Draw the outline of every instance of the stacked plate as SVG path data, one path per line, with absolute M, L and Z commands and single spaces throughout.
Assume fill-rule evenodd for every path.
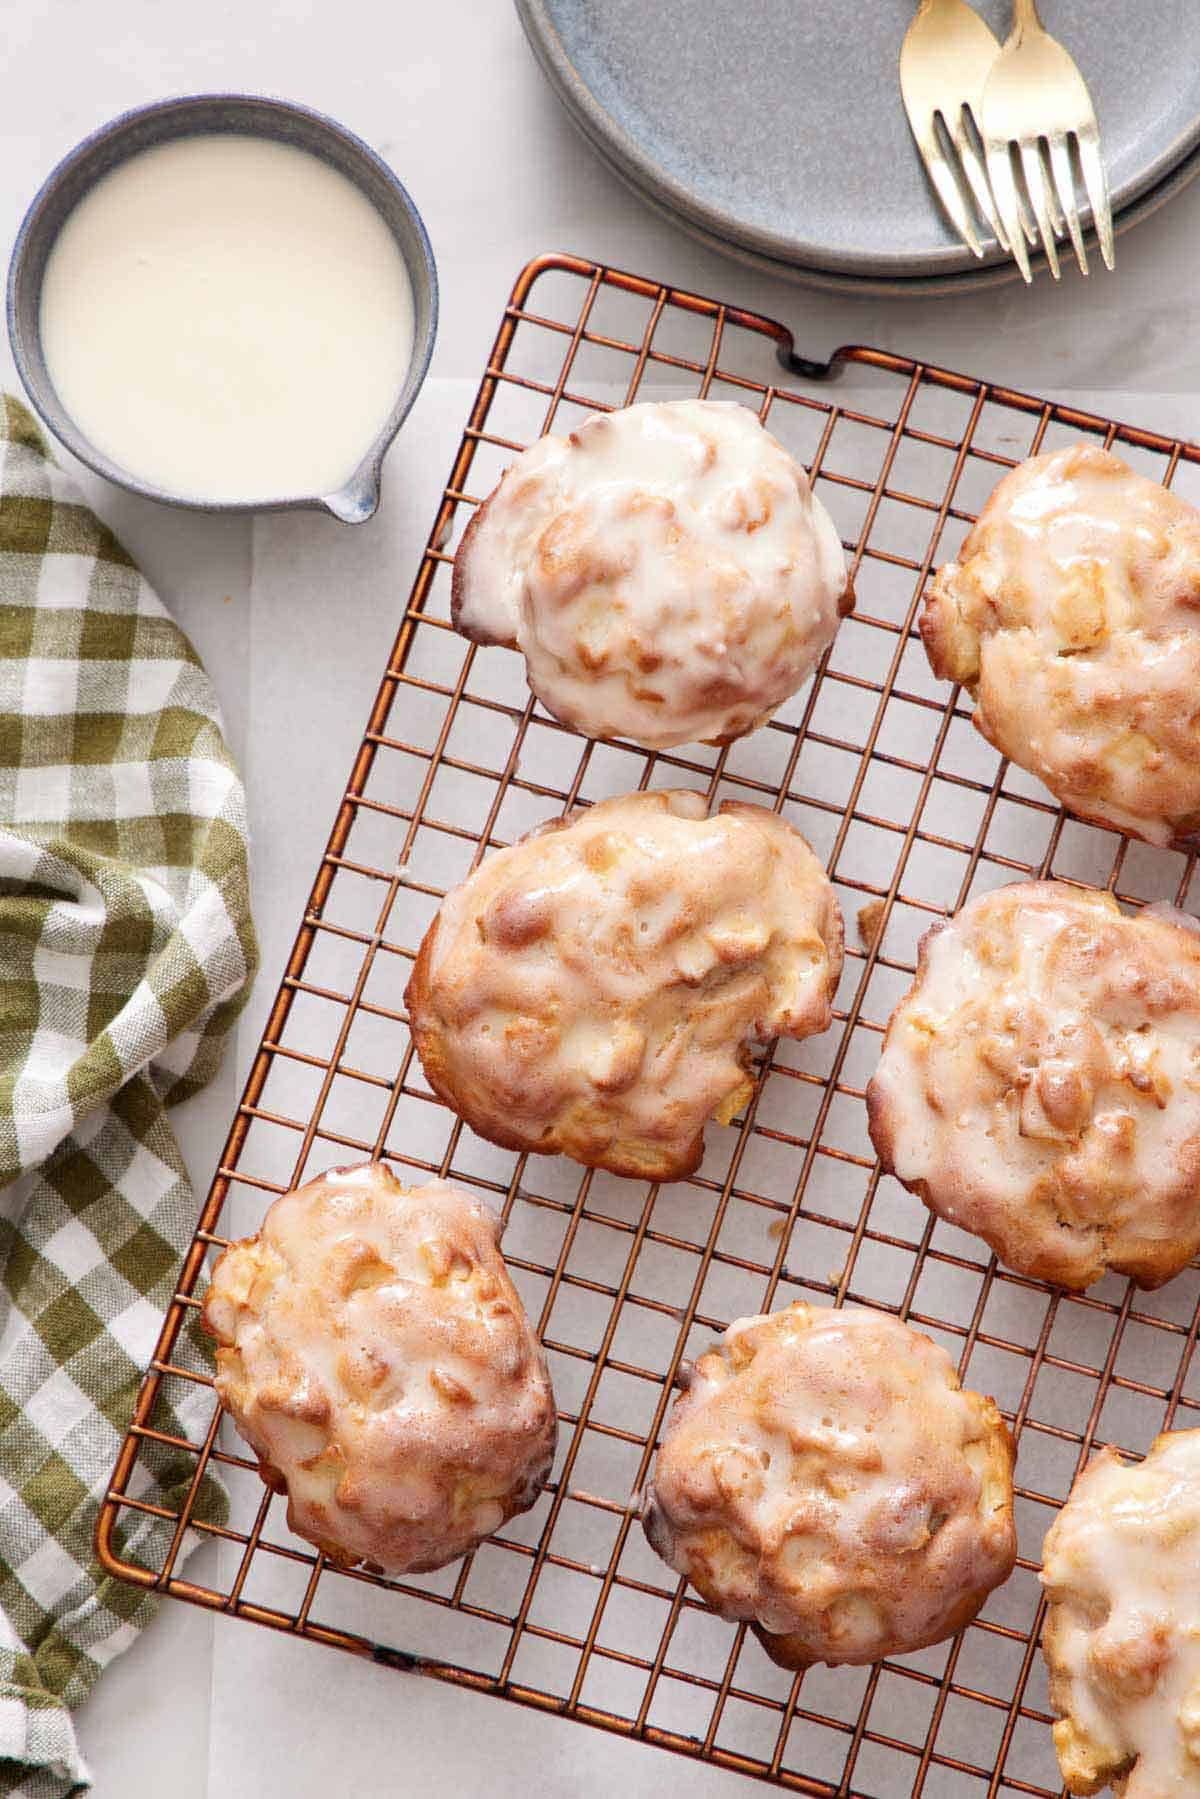
M 914 10 L 913 0 L 874 0 L 857 7 L 829 0 L 515 0 L 529 41 L 566 110 L 607 163 L 651 204 L 709 244 L 784 277 L 845 292 L 941 293 L 1012 279 L 1017 269 L 993 241 L 978 263 L 943 220 L 908 132 L 897 77 L 899 47 Z M 1095 6 L 1094 0 L 1043 0 L 1043 22 L 1070 48 L 1091 88 L 1098 115 L 1118 232 L 1154 212 L 1200 170 L 1200 9 L 1195 0 L 1155 0 L 1154 5 Z M 1012 16 L 1009 0 L 978 0 L 978 9 L 1003 41 Z

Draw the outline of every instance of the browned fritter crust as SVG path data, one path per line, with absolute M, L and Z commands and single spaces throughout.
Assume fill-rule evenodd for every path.
M 759 807 L 728 802 L 712 817 L 698 794 L 656 792 L 628 795 L 568 816 L 484 860 L 468 881 L 448 895 L 420 947 L 405 996 L 413 1038 L 429 1085 L 479 1134 L 508 1149 L 567 1154 L 579 1162 L 635 1178 L 673 1181 L 698 1167 L 708 1118 L 727 1122 L 751 1094 L 749 1048 L 779 1035 L 802 1037 L 827 1028 L 843 960 L 842 920 L 831 885 L 805 841 L 787 822 Z
M 515 637 L 511 632 L 490 634 L 479 621 L 473 621 L 469 629 L 462 620 L 465 592 L 474 544 L 495 501 L 499 488 L 497 487 L 476 509 L 465 528 L 454 558 L 451 581 L 451 622 L 455 630 L 482 646 L 495 645 L 511 648 L 516 648 Z
M 801 1302 L 770 1315 L 740 1320 L 690 1370 L 666 1424 L 642 1518 L 650 1544 L 722 1617 L 750 1623 L 770 1657 L 784 1667 L 867 1662 L 939 1642 L 966 1624 L 1014 1565 L 1016 1546 L 1012 1509 L 1013 1440 L 993 1402 L 961 1387 L 946 1352 L 896 1318 L 859 1307 L 815 1308 Z
M 955 560 L 940 569 L 927 595 L 919 626 L 934 674 L 963 684 L 976 699 L 975 726 L 996 749 L 1040 778 L 1059 800 L 1085 821 L 1126 831 L 1160 845 L 1194 849 L 1200 837 L 1200 514 L 1181 498 L 1133 471 L 1106 450 L 1085 443 L 1031 459 L 1011 471 L 997 486 Z
M 450 611 L 454 627 L 476 642 L 520 649 L 531 689 L 551 714 L 589 736 L 619 736 L 656 749 L 688 741 L 730 742 L 763 724 L 805 682 L 853 602 L 842 544 L 804 471 L 745 406 L 693 399 L 644 403 L 594 415 L 567 436 L 546 435 L 519 454 L 468 524 L 454 559 Z
M 1051 882 L 1029 882 L 980 896 L 922 938 L 914 984 L 892 1015 L 866 1099 L 870 1135 L 882 1164 L 937 1215 L 981 1237 L 1008 1266 L 1033 1277 L 1082 1290 L 1112 1269 L 1151 1289 L 1174 1276 L 1200 1248 L 1200 937 L 1180 914 L 1152 910 L 1127 918 L 1110 895 Z
M 1125 1799 L 1191 1799 L 1200 1794 L 1200 1429 L 1160 1434 L 1143 1462 L 1129 1464 L 1110 1446 L 1102 1450 L 1075 1479 L 1069 1498 L 1045 1537 L 1041 1578 L 1049 1600 L 1041 1641 L 1049 1675 L 1049 1702 L 1059 1717 L 1052 1731 L 1063 1779 L 1072 1795 L 1093 1795 L 1109 1785 Z
M 550 1471 L 556 1439 L 556 1413 L 545 1359 L 499 1252 L 496 1217 L 469 1193 L 439 1180 L 406 1190 L 383 1162 L 330 1170 L 273 1202 L 258 1233 L 230 1244 L 215 1263 L 201 1311 L 202 1324 L 216 1340 L 216 1389 L 257 1459 L 264 1483 L 287 1498 L 289 1527 L 343 1566 L 363 1562 L 390 1572 L 424 1572 L 467 1553 L 508 1518 L 534 1504 Z

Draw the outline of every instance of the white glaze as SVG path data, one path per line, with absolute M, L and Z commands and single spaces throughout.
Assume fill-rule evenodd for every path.
M 257 1237 L 233 1244 L 217 1262 L 205 1301 L 204 1322 L 219 1341 L 217 1387 L 248 1442 L 287 1482 L 291 1527 L 344 1560 L 366 1560 L 392 1570 L 433 1567 L 462 1554 L 536 1496 L 554 1448 L 555 1418 L 546 1364 L 496 1246 L 496 1216 L 461 1189 L 439 1180 L 405 1191 L 383 1164 L 368 1164 L 314 1180 L 273 1203 Z
M 418 972 L 408 993 L 415 1038 L 427 1074 L 478 1131 L 602 1165 L 671 1179 L 699 1156 L 702 1126 L 714 1114 L 725 1121 L 750 1093 L 746 1047 L 780 1034 L 802 1037 L 827 1027 L 842 956 L 842 925 L 829 880 L 804 839 L 780 817 L 756 805 L 731 805 L 710 817 L 702 794 L 652 791 L 609 800 L 491 856 L 443 902 L 429 941 L 427 981 Z
M 861 1662 L 937 1640 L 965 1604 L 975 1603 L 1010 1570 L 1015 1550 L 1011 1513 L 1011 1460 L 1004 1428 L 991 1403 L 960 1387 L 946 1352 L 896 1318 L 863 1308 L 821 1309 L 800 1303 L 773 1314 L 738 1320 L 690 1372 L 664 1432 L 646 1511 L 646 1531 L 654 1548 L 726 1617 L 754 1621 L 771 1635 L 794 1637 L 803 1661 Z
M 1129 1766 L 1123 1799 L 1196 1799 L 1200 1792 L 1200 1429 L 1160 1435 L 1145 1462 L 1128 1466 L 1111 1449 L 1097 1457 L 1075 1484 L 1070 1499 L 1046 1537 L 1041 1578 L 1051 1601 L 1045 1639 L 1054 1704 L 1066 1716 L 1055 1728 L 1056 1747 L 1073 1791 L 1090 1792 Z
M 543 437 L 515 461 L 488 504 L 463 549 L 458 576 L 457 623 L 472 638 L 518 646 L 526 657 L 531 688 L 552 712 L 591 735 L 621 735 L 652 747 L 734 736 L 756 727 L 800 686 L 836 632 L 846 581 L 845 555 L 833 524 L 799 467 L 745 406 L 689 400 L 640 404 L 587 421 L 568 437 Z
M 1177 913 L 1125 917 L 1108 894 L 1045 882 L 1019 884 L 977 897 L 925 940 L 917 982 L 893 1015 L 868 1095 L 874 1137 L 889 1170 L 921 1192 L 936 1213 L 983 1236 L 1011 1267 L 1074 1286 L 1087 1285 L 1112 1264 L 1154 1283 L 1188 1260 L 1200 1238 L 1200 947 Z
M 41 329 L 47 367 L 61 402 L 90 441 L 133 476 L 193 499 L 252 501 L 328 494 L 348 481 L 398 398 L 413 350 L 414 313 L 411 284 L 398 246 L 373 206 L 347 178 L 300 148 L 233 132 L 184 138 L 139 153 L 100 180 L 68 217 L 51 252 L 44 277 Z
M 1078 445 L 1024 462 L 1001 481 L 955 562 L 944 565 L 932 586 L 921 628 L 936 673 L 965 683 L 977 696 L 976 726 L 1002 752 L 1039 776 L 1059 799 L 1075 810 L 1162 845 L 1200 831 L 1200 614 L 1200 516 L 1192 506 L 1095 445 Z

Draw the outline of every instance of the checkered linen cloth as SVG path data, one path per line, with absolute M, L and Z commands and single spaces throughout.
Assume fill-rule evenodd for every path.
M 139 1589 L 104 1578 L 93 1558 L 95 1514 L 192 1227 L 192 1193 L 163 1108 L 197 1091 L 214 1072 L 254 968 L 244 793 L 223 738 L 215 697 L 193 650 L 127 556 L 51 460 L 26 408 L 0 394 L 0 1793 L 60 1799 L 89 1783 L 69 1715 L 105 1664 L 129 1644 L 154 1605 Z M 164 1452 L 144 1467 L 140 1495 L 165 1504 L 187 1483 L 192 1458 Z M 145 1556 L 164 1523 L 132 1512 L 125 1548 Z M 181 1409 L 163 1428 L 188 1432 Z

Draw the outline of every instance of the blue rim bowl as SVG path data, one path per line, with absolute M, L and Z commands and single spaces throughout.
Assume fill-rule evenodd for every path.
M 339 123 L 309 108 L 270 97 L 240 94 L 198 94 L 163 100 L 126 112 L 84 139 L 51 172 L 29 207 L 16 238 L 7 287 L 8 329 L 16 366 L 34 408 L 56 438 L 97 474 L 142 497 L 191 510 L 220 513 L 316 509 L 353 524 L 374 514 L 379 500 L 381 464 L 425 379 L 436 335 L 439 300 L 436 266 L 423 221 L 407 191 L 387 164 L 365 143 Z M 89 440 L 60 401 L 47 370 L 40 334 L 42 284 L 49 255 L 66 218 L 95 183 L 130 157 L 153 146 L 185 136 L 232 132 L 270 138 L 308 151 L 352 181 L 380 214 L 401 251 L 412 285 L 415 321 L 412 357 L 402 387 L 383 426 L 348 481 L 335 492 L 282 498 L 265 502 L 197 499 L 147 483 L 115 462 Z

